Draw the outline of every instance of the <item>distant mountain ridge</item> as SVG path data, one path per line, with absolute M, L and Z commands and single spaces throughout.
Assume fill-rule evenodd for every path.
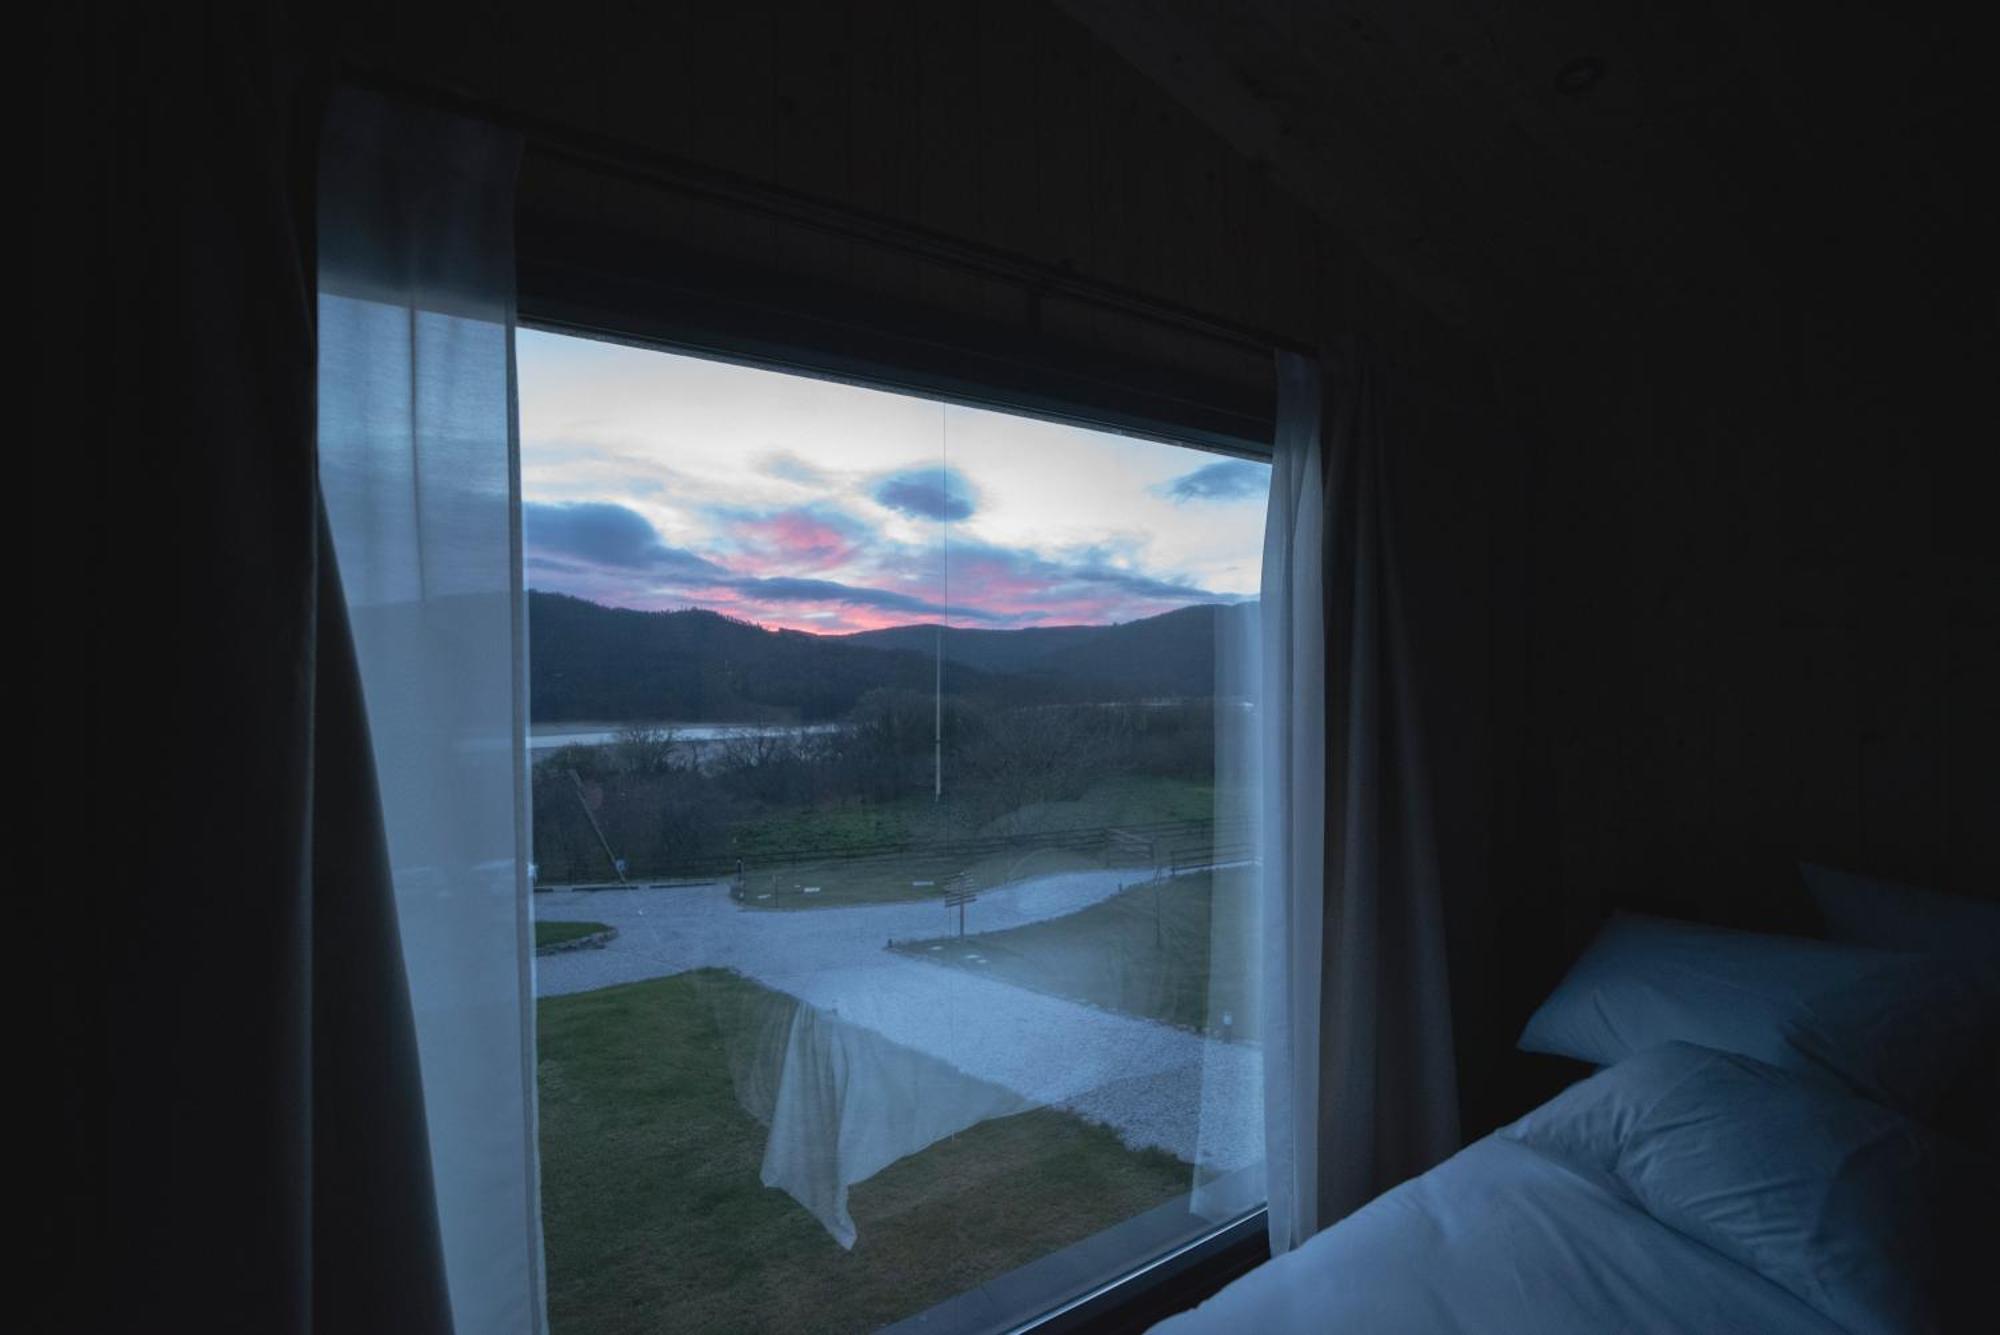
M 1074 690 L 1096 687 L 1113 692 L 1112 698 L 1207 696 L 1214 692 L 1215 646 L 1220 633 L 1235 633 L 1254 610 L 1254 604 L 1196 604 L 1126 623 L 994 630 L 944 627 L 941 646 L 945 662 L 983 672 L 1017 676 Z M 839 638 L 851 643 L 930 654 L 937 650 L 940 628 L 935 625 L 915 625 L 854 633 Z
M 935 685 L 939 627 L 919 625 L 833 636 L 764 628 L 703 610 L 648 612 L 605 607 L 571 595 L 529 591 L 530 711 L 535 722 L 708 721 L 818 721 L 843 717 L 867 691 L 883 688 L 929 692 Z M 1249 613 L 1247 607 L 1204 604 L 1118 625 L 1023 628 L 1019 630 L 944 629 L 945 691 L 1004 704 L 1204 696 L 1213 693 L 1215 634 Z

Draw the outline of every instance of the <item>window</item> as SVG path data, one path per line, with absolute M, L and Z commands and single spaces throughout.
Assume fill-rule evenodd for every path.
M 518 344 L 530 694 L 543 1220 L 553 1330 L 870 1330 L 922 1313 L 945 1331 L 1033 1317 L 1258 1205 L 1261 1117 L 1245 738 L 1267 465 L 1020 416 L 631 346 L 523 329 Z

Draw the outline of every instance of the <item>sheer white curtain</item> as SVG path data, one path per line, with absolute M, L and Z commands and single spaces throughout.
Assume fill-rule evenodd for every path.
M 1255 840 L 1267 787 L 1259 709 L 1261 617 L 1257 603 L 1245 603 L 1221 611 L 1216 618 L 1214 701 L 1215 705 L 1214 812 L 1218 864 L 1211 881 L 1207 1023 L 1234 1041 L 1202 1046 L 1195 1167 L 1190 1211 L 1211 1223 L 1220 1223 L 1256 1208 L 1266 1200 L 1264 1063 L 1269 1049 L 1257 1022 L 1268 1010 L 1264 997 L 1267 974 L 1261 959 L 1264 903 Z
M 1428 789 L 1408 657 L 1387 482 L 1382 396 L 1359 347 L 1349 343 L 1320 363 L 1280 353 L 1278 415 L 1261 597 L 1263 687 L 1258 704 L 1263 786 L 1259 840 L 1264 871 L 1265 1120 L 1271 1245 L 1279 1254 L 1457 1148 L 1458 1125 L 1444 940 Z
M 379 782 L 415 1018 L 449 1292 L 459 1335 L 536 1331 L 543 1323 L 535 1143 L 531 924 L 526 900 L 525 663 L 515 469 L 513 187 L 519 144 L 494 128 L 343 91 L 329 111 L 320 175 L 319 433 L 321 481 L 352 620 Z

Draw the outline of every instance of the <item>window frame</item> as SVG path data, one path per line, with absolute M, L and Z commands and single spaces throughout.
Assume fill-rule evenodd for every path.
M 839 288 L 818 285 L 801 300 L 799 280 L 701 259 L 690 269 L 634 261 L 634 250 L 613 245 L 586 264 L 577 263 L 577 234 L 525 224 L 517 241 L 517 327 L 708 359 L 1094 429 L 1219 455 L 1268 461 L 1273 452 L 1276 383 L 1270 387 L 1269 417 L 1262 417 L 1212 382 L 1188 394 L 1135 394 L 1128 379 L 1077 372 L 1063 351 L 1034 338 L 1006 338 L 918 318 L 879 299 L 847 292 L 859 315 L 851 320 L 829 312 L 828 303 L 844 298 Z M 1194 1305 L 1269 1257 L 1267 1207 L 1261 1204 L 1155 1256 L 1136 1258 L 1130 1270 L 1011 1327 L 1022 1335 L 1138 1331 Z M 973 365 L 993 370 L 995 383 L 983 383 L 969 371 Z M 621 262 L 632 262 L 638 277 L 622 276 Z M 910 1314 L 904 1322 L 920 1319 L 934 1308 Z
M 530 211 L 517 220 L 517 321 L 526 327 L 689 355 L 1057 422 L 1223 455 L 1265 461 L 1272 457 L 1276 417 L 1275 344 L 1257 366 L 1257 388 L 1167 366 L 1158 360 L 1112 355 L 1042 332 L 939 314 L 935 309 L 853 288 L 555 220 Z M 1030 290 L 1024 299 L 1033 307 L 1041 300 Z

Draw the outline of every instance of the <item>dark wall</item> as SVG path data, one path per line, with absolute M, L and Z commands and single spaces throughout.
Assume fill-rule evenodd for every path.
M 1609 909 L 1631 907 L 1752 927 L 1814 930 L 1795 863 L 1807 859 L 1978 896 L 2000 894 L 2000 739 L 1994 702 L 2000 666 L 2000 563 L 1996 563 L 1988 454 L 1996 422 L 1979 389 L 1995 353 L 1991 319 L 1935 295 L 1898 266 L 1908 238 L 1869 234 L 1691 292 L 1683 305 L 1625 312 L 1627 327 L 1543 349 L 1511 383 L 1510 402 L 1533 427 L 1527 509 L 1527 684 L 1521 744 L 1523 862 L 1496 941 L 1514 963 L 1504 1004 L 1517 1024 Z
M 1184 109 L 1048 3 L 996 0 L 941 4 L 910 0 L 733 0 L 729 5 L 680 0 L 648 5 L 385 5 L 377 1 L 326 12 L 340 56 L 355 69 L 465 95 L 479 102 L 1015 254 L 1205 312 L 1310 341 L 1329 328 L 1365 327 L 1415 366 L 1470 360 L 1463 342 L 1392 287 L 1348 245 Z M 923 302 L 969 319 L 1023 327 L 1034 317 L 1018 289 L 532 154 L 523 181 L 523 207 L 642 233 L 657 243 Z M 1066 335 L 1172 361 L 1194 355 L 1168 332 L 1101 311 L 1040 311 Z

